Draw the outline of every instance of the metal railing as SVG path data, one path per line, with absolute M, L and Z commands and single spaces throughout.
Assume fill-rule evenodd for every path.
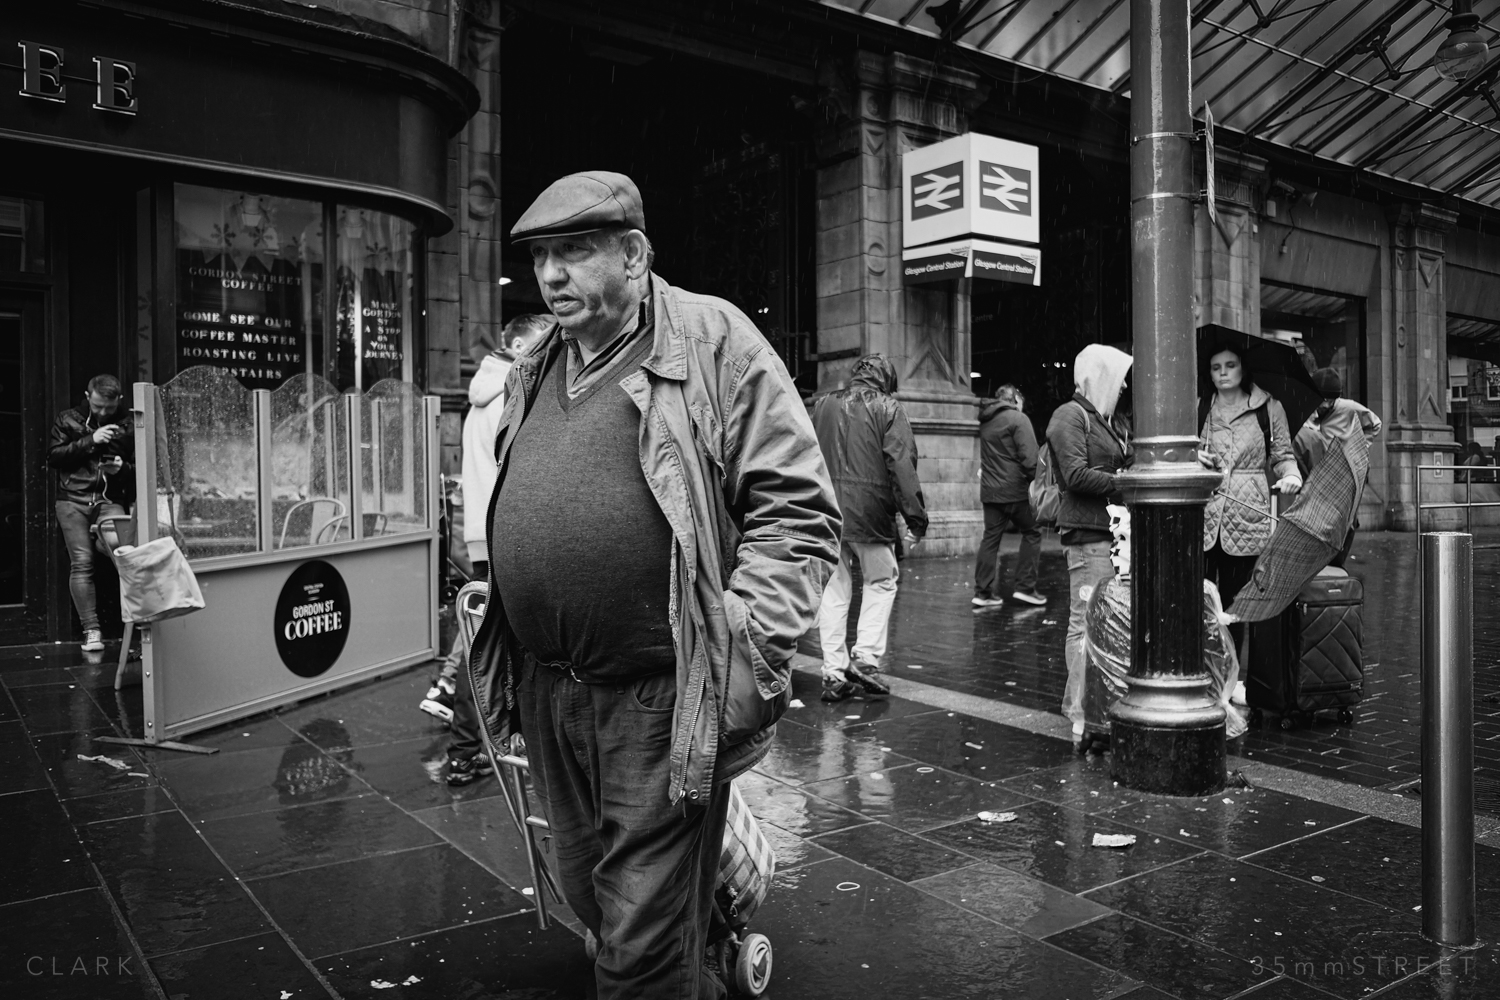
M 1464 509 L 1466 513 L 1466 531 L 1471 534 L 1473 529 L 1472 512 L 1474 508 L 1500 507 L 1500 501 L 1474 501 L 1472 491 L 1475 475 L 1485 471 L 1492 475 L 1500 473 L 1495 467 L 1451 465 L 1416 465 L 1413 470 L 1414 500 L 1416 508 L 1416 531 L 1419 541 L 1423 530 L 1422 515 L 1423 510 L 1450 509 Z M 1423 504 L 1422 499 L 1422 486 L 1450 486 L 1459 485 L 1460 472 L 1467 473 L 1463 478 L 1466 499 L 1462 502 Z M 1435 472 L 1434 479 L 1445 473 L 1452 474 L 1454 480 L 1450 483 L 1432 481 L 1424 483 L 1421 476 L 1425 472 Z

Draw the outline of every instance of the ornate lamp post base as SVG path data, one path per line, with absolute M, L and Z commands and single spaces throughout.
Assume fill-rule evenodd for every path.
M 1225 715 L 1210 693 L 1211 680 L 1203 663 L 1203 547 L 1204 502 L 1222 477 L 1198 464 L 1195 438 L 1136 439 L 1137 465 L 1121 479 L 1131 513 L 1132 651 L 1128 693 L 1112 708 L 1112 770 L 1114 778 L 1129 788 L 1163 794 L 1197 796 L 1220 791 L 1226 782 Z

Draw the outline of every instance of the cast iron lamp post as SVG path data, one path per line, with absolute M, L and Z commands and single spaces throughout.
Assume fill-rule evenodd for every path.
M 1209 677 L 1203 665 L 1202 589 L 1204 505 L 1221 477 L 1198 463 L 1195 325 L 1193 311 L 1193 206 L 1198 194 L 1193 179 L 1188 0 L 1131 0 L 1131 98 L 1132 298 L 1134 345 L 1135 461 L 1121 479 L 1131 513 L 1132 605 L 1133 634 L 1128 693 L 1112 709 L 1113 774 L 1126 787 L 1167 794 L 1204 795 L 1221 789 L 1225 781 L 1225 716 L 1209 694 Z

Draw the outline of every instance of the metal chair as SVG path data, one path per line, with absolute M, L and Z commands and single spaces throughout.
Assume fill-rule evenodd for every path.
M 515 737 L 509 752 L 500 752 L 491 745 L 487 732 L 484 737 L 491 759 L 497 766 L 497 773 L 508 809 L 525 846 L 533 893 L 537 906 L 538 927 L 545 931 L 548 925 L 547 904 L 544 894 L 550 893 L 554 901 L 561 904 L 562 898 L 535 839 L 535 830 L 550 832 L 550 826 L 545 818 L 531 813 L 525 785 L 525 774 L 530 769 L 520 737 Z M 488 597 L 488 581 L 473 581 L 462 587 L 455 601 L 456 615 L 467 667 L 467 656 L 483 618 Z
M 294 513 L 304 507 L 310 507 L 309 545 L 316 545 L 336 541 L 341 528 L 347 528 L 349 520 L 345 505 L 337 499 L 325 497 L 315 497 L 295 502 L 286 512 L 276 549 L 285 548 L 287 536 Z M 320 525 L 318 521 L 319 505 L 329 505 L 334 513 Z

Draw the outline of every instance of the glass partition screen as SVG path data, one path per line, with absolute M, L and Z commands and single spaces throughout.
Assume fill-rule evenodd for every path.
M 303 374 L 290 379 L 271 393 L 271 445 L 273 533 L 276 549 L 347 541 L 351 536 L 348 455 L 349 434 L 347 408 L 336 388 L 321 376 Z
M 224 368 L 201 365 L 184 371 L 160 388 L 162 434 L 158 439 L 158 512 L 167 515 L 161 529 L 176 536 L 189 560 L 259 551 L 259 511 L 257 431 L 252 393 Z
M 384 379 L 361 398 L 361 446 L 362 502 L 366 537 L 423 530 L 428 526 L 427 494 L 428 470 L 426 466 L 424 400 L 413 385 Z

